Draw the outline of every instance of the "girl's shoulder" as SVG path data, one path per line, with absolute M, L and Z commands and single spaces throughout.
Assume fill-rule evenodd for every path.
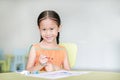
M 65 50 L 67 49 L 63 46 L 59 45 L 59 48 L 63 50 Z
M 38 46 L 39 46 L 39 43 L 33 43 L 32 46 L 35 46 L 33 47 Z
M 33 48 L 34 46 L 35 50 L 40 49 L 40 44 L 38 43 L 33 43 L 32 46 Z

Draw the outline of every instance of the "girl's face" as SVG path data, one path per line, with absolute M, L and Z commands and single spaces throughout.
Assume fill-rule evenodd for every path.
M 60 29 L 60 28 L 55 21 L 48 18 L 46 19 L 41 21 L 40 23 L 40 27 L 39 30 L 40 28 L 40 33 L 44 41 L 48 42 L 49 43 L 54 42 L 55 41 L 56 43 L 56 38 Z

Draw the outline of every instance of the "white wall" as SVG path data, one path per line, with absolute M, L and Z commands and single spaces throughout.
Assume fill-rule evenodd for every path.
M 118 0 L 0 0 L 0 48 L 4 49 L 5 53 L 12 53 L 13 49 L 18 48 L 27 48 L 33 43 L 39 42 L 39 32 L 37 26 L 37 18 L 40 12 L 47 9 L 51 9 L 56 11 L 60 14 L 62 21 L 61 42 L 72 42 L 77 43 L 78 47 L 77 61 L 76 62 L 75 69 L 89 70 L 93 70 L 120 71 L 120 19 L 120 1 Z

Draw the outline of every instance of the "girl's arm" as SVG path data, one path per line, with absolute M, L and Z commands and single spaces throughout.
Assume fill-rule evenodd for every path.
M 65 57 L 63 64 L 65 70 L 70 70 L 70 66 L 67 53 L 66 52 Z
M 52 71 L 56 71 L 61 70 L 61 68 L 51 63 L 47 63 L 47 66 L 45 66 L 46 71 L 49 71 L 47 72 Z
M 29 72 L 30 71 L 41 70 L 44 66 L 39 64 L 36 66 L 34 66 L 35 59 L 36 57 L 35 49 L 32 45 L 32 47 L 30 51 L 28 60 L 26 68 Z

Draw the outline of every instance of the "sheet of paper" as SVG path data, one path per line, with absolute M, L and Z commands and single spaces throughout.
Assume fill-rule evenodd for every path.
M 55 79 L 67 77 L 72 76 L 76 76 L 89 73 L 91 72 L 86 72 L 82 71 L 78 72 L 80 71 L 69 71 L 61 70 L 59 71 L 49 72 L 45 72 L 37 74 L 27 74 L 26 76 L 38 77 L 42 78 L 51 79 Z

